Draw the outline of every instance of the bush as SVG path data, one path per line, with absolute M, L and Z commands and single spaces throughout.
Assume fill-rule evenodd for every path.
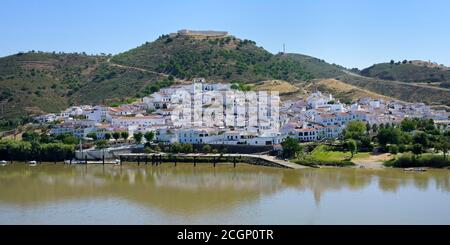
M 396 145 L 390 145 L 389 148 L 389 152 L 392 154 L 398 154 L 399 150 L 399 147 Z
M 389 161 L 384 163 L 387 166 L 397 167 L 399 168 L 414 167 L 432 167 L 439 168 L 446 167 L 450 166 L 450 161 L 442 156 L 438 155 L 425 155 L 418 157 L 415 156 L 411 154 L 405 154 L 395 159 Z
M 356 165 L 352 162 L 347 160 L 337 161 L 330 160 L 324 161 L 319 160 L 311 158 L 307 158 L 303 159 L 299 159 L 294 161 L 294 163 L 302 165 L 314 167 L 321 166 L 331 166 L 340 167 L 352 166 Z
M 210 145 L 207 144 L 203 146 L 202 151 L 205 153 L 210 153 L 212 149 Z

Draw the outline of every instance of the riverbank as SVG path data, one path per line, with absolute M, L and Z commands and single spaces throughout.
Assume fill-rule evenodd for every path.
M 384 163 L 384 166 L 391 167 L 401 168 L 420 167 L 442 168 L 446 168 L 450 167 L 450 160 L 446 157 L 442 155 L 427 154 L 423 154 L 419 156 L 416 156 L 412 154 L 406 153 L 407 154 L 402 154 Z
M 318 167 L 322 166 L 327 167 L 345 167 L 352 168 L 356 167 L 359 168 L 380 169 L 385 167 L 383 164 L 384 162 L 393 158 L 394 157 L 392 154 L 386 153 L 377 154 L 366 152 L 354 153 L 353 158 L 350 152 L 335 151 L 331 150 L 325 145 L 319 145 L 312 151 L 308 154 L 299 156 L 297 159 L 291 160 L 295 163 L 313 167 Z

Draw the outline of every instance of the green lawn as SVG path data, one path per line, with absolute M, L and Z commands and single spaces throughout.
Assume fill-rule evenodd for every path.
M 311 156 L 315 159 L 322 161 L 340 161 L 348 159 L 351 157 L 351 153 L 349 152 L 332 151 L 328 151 L 326 146 L 324 145 L 319 145 L 311 154 Z M 368 158 L 370 153 L 367 152 L 363 152 L 365 153 L 356 153 L 353 158 L 354 159 Z

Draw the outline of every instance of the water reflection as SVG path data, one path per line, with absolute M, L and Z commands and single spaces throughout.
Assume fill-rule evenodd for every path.
M 411 173 L 393 169 L 385 170 L 345 169 L 325 169 L 285 170 L 244 165 L 239 165 L 237 169 L 229 165 L 220 165 L 215 168 L 209 165 L 200 165 L 196 167 L 180 164 L 176 167 L 172 165 L 166 164 L 157 167 L 129 165 L 120 166 L 104 165 L 76 166 L 45 164 L 33 167 L 23 164 L 16 164 L 0 167 L 0 202 L 23 206 L 62 201 L 95 198 L 117 197 L 135 202 L 141 205 L 155 207 L 169 213 L 200 213 L 212 210 L 226 211 L 244 203 L 256 202 L 265 196 L 269 196 L 281 191 L 291 189 L 301 192 L 310 191 L 314 194 L 316 205 L 320 205 L 321 199 L 328 192 L 336 192 L 344 190 L 360 190 L 375 185 L 380 191 L 396 193 L 401 187 L 410 186 L 425 191 L 431 187 L 444 192 L 450 192 L 450 170 L 433 170 L 423 173 Z

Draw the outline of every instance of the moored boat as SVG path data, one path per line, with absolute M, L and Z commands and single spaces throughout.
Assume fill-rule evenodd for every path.
M 405 168 L 404 171 L 411 171 L 420 172 L 424 172 L 427 170 L 424 168 Z

